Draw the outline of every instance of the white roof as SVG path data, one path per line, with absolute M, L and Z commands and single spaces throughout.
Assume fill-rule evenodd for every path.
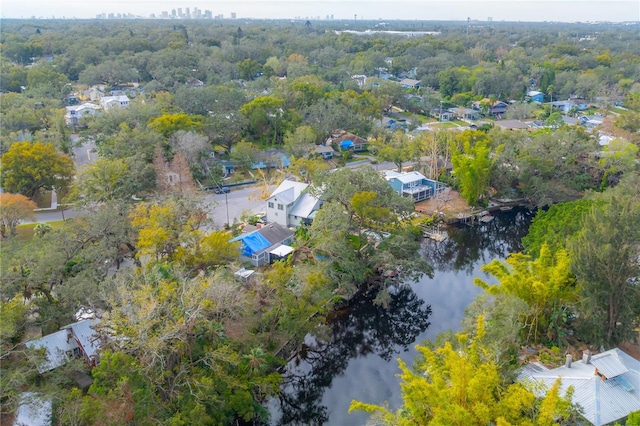
M 44 373 L 65 364 L 68 359 L 68 352 L 78 348 L 78 342 L 82 347 L 83 352 L 90 358 L 94 358 L 97 354 L 99 347 L 99 342 L 93 326 L 98 323 L 98 319 L 89 319 L 65 326 L 61 330 L 38 339 L 24 343 L 30 349 L 45 349 L 46 360 L 38 366 L 39 373 Z
M 396 179 L 404 184 L 414 182 L 420 180 L 426 179 L 426 177 L 420 173 L 416 171 L 406 172 L 399 173 L 394 171 L 388 171 L 384 173 L 387 180 Z
M 299 198 L 301 193 L 309 186 L 309 184 L 290 180 L 284 180 L 272 193 L 269 198 L 271 198 L 278 195 L 281 200 L 289 204 Z
M 131 100 L 125 95 L 120 95 L 118 96 L 109 96 L 101 98 L 100 102 L 105 104 L 111 102 L 115 101 L 120 102 L 128 102 Z
M 88 319 L 77 322 L 64 327 L 65 328 L 70 328 L 73 332 L 74 337 L 75 337 L 85 353 L 90 359 L 96 356 L 99 349 L 99 339 L 94 327 L 99 321 L 96 319 Z
M 13 425 L 16 426 L 46 426 L 51 425 L 52 419 L 52 404 L 51 400 L 42 400 L 38 394 L 31 392 L 23 392 L 20 398 L 20 402 Z
M 31 349 L 44 349 L 45 351 L 46 360 L 37 367 L 40 374 L 56 368 L 66 363 L 68 358 L 66 351 L 71 351 L 77 347 L 75 340 L 71 337 L 68 336 L 68 330 L 60 330 L 60 331 L 50 334 L 39 339 L 33 340 L 25 343 L 26 346 Z
M 293 208 L 289 214 L 295 216 L 304 218 L 308 218 L 314 210 L 319 200 L 315 197 L 308 193 L 303 193 L 298 199 Z
M 255 270 L 248 270 L 244 268 L 241 268 L 241 269 L 235 272 L 234 275 L 240 277 L 244 279 L 247 279 L 252 276 L 255 272 Z
M 542 94 L 542 92 L 533 90 L 526 93 L 528 94 L 526 95 L 531 96 L 536 96 L 540 94 Z
M 293 247 L 286 245 L 282 244 L 270 251 L 270 254 L 273 254 L 277 256 L 282 257 L 286 256 L 293 252 Z
M 69 106 L 66 107 L 67 111 L 71 112 L 72 111 L 93 110 L 100 110 L 101 106 L 91 103 L 85 103 L 85 104 Z
M 564 366 L 550 370 L 538 369 L 527 366 L 520 375 L 520 379 L 529 379 L 541 382 L 549 389 L 559 377 L 561 379 L 561 394 L 565 394 L 571 385 L 574 389 L 572 401 L 582 407 L 584 418 L 595 425 L 604 425 L 625 417 L 630 413 L 640 410 L 640 361 L 634 359 L 619 349 L 614 349 L 593 356 L 587 365 L 580 360 L 572 363 L 570 368 Z M 596 370 L 606 377 L 602 378 L 596 374 Z
M 602 133 L 599 137 L 598 142 L 599 140 L 599 145 L 603 146 L 611 144 L 609 143 L 615 138 L 612 136 L 606 135 L 602 135 Z

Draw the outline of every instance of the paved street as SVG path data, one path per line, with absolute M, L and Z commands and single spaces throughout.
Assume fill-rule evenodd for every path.
M 76 166 L 76 168 L 80 168 L 86 164 L 90 164 L 96 161 L 98 157 L 97 153 L 95 151 L 96 146 L 94 141 L 92 140 L 85 141 L 82 145 L 78 146 L 78 143 L 80 139 L 77 134 L 71 135 L 71 140 L 73 148 L 74 155 L 74 159 Z
M 204 196 L 204 204 L 208 209 L 208 214 L 213 223 L 213 228 L 221 228 L 227 223 L 233 223 L 236 218 L 239 221 L 244 212 L 256 213 L 265 211 L 265 200 L 260 198 L 261 190 L 261 186 L 254 185 L 237 189 L 231 188 L 231 192 L 227 194 L 215 194 L 211 192 Z M 276 186 L 269 186 L 269 192 L 274 190 Z
M 242 214 L 252 214 L 265 211 L 265 187 L 254 183 L 254 185 L 232 188 L 229 194 L 215 194 L 212 190 L 203 194 L 203 203 L 212 222 L 211 227 L 217 229 L 223 228 L 225 224 L 240 220 Z M 90 142 L 74 149 L 77 166 L 88 164 L 96 160 L 97 155 L 92 151 L 96 145 Z M 42 211 L 37 213 L 35 223 L 61 221 L 63 216 L 62 211 Z M 64 219 L 69 219 L 83 214 L 84 212 L 71 208 L 64 211 Z M 395 169 L 395 164 L 388 162 L 370 165 L 377 170 Z M 271 184 L 267 189 L 266 194 L 270 194 L 277 186 Z

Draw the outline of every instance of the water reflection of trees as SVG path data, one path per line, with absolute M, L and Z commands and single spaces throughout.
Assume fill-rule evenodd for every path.
M 529 225 L 534 213 L 523 209 L 513 210 L 513 211 L 499 214 L 489 223 L 473 226 L 467 226 L 463 225 L 452 227 L 447 230 L 449 238 L 445 241 L 440 243 L 429 240 L 425 242 L 424 252 L 435 269 L 443 272 L 452 271 L 462 271 L 468 274 L 472 274 L 476 263 L 487 263 L 496 258 L 504 258 L 507 254 L 522 251 L 521 241 L 528 231 Z
M 290 362 L 284 375 L 284 383 L 280 397 L 280 406 L 281 418 L 277 425 L 319 425 L 328 421 L 328 410 L 321 403 L 324 392 L 332 383 L 333 378 L 343 373 L 352 358 L 375 354 L 388 361 L 397 353 L 408 348 L 415 340 L 417 336 L 428 328 L 431 308 L 424 300 L 418 298 L 410 287 L 403 286 L 392 291 L 391 300 L 386 308 L 372 303 L 374 294 L 364 295 L 351 303 L 349 307 L 336 312 L 329 322 L 329 336 L 327 340 L 309 339 L 294 361 Z

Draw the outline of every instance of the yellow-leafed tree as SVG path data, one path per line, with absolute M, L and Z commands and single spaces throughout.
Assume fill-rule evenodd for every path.
M 400 426 L 409 425 L 457 425 L 464 426 L 493 424 L 500 425 L 551 425 L 557 419 L 563 419 L 571 416 L 570 391 L 566 399 L 559 396 L 559 381 L 549 390 L 543 398 L 539 398 L 522 383 L 505 384 L 491 351 L 482 343 L 485 332 L 483 317 L 479 317 L 475 336 L 457 335 L 457 343 L 446 342 L 444 346 L 433 349 L 417 345 L 420 357 L 413 370 L 400 360 L 403 405 L 397 411 L 390 411 L 388 407 L 352 401 L 350 411 L 361 410 L 372 414 L 376 424 Z
M 514 296 L 524 301 L 529 307 L 529 311 L 525 313 L 525 330 L 527 334 L 523 336 L 527 342 L 539 342 L 542 337 L 546 337 L 550 341 L 555 343 L 560 336 L 566 317 L 567 307 L 577 299 L 577 289 L 575 285 L 575 278 L 571 271 L 571 258 L 565 249 L 558 249 L 554 254 L 546 243 L 541 246 L 539 258 L 533 259 L 528 255 L 520 253 L 511 254 L 504 262 L 497 260 L 483 266 L 482 271 L 494 276 L 498 279 L 499 283 L 494 285 L 490 285 L 479 278 L 475 278 L 474 283 L 495 296 L 502 294 Z

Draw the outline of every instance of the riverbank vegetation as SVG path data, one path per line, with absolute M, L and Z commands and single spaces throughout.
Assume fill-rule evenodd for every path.
M 280 392 L 282 363 L 298 350 L 306 350 L 305 336 L 330 336 L 325 319 L 360 297 L 384 307 L 394 303 L 390 293 L 404 295 L 401 285 L 433 271 L 421 250 L 421 233 L 414 225 L 412 200 L 397 194 L 373 167 L 331 169 L 348 161 L 389 163 L 400 172 L 407 166 L 457 189 L 472 207 L 485 208 L 492 197 L 522 200 L 540 210 L 525 241 L 526 251 L 484 268 L 497 282 L 478 282 L 492 295 L 471 306 L 461 337 L 437 347 L 424 347 L 416 371 L 432 369 L 433 383 L 403 365 L 408 405 L 432 385 L 434 399 L 455 401 L 446 385 L 457 379 L 452 365 L 484 369 L 503 400 L 473 388 L 483 411 L 509 416 L 508 407 L 532 404 L 531 422 L 565 413 L 561 400 L 536 401 L 520 386 L 508 382 L 520 345 L 561 346 L 576 341 L 595 347 L 609 347 L 632 337 L 640 311 L 638 255 L 640 213 L 638 177 L 640 48 L 635 31 L 622 26 L 494 23 L 465 30 L 459 25 L 437 24 L 441 34 L 410 38 L 390 34 L 362 35 L 336 32 L 343 22 L 306 25 L 276 22 L 190 22 L 184 25 L 161 22 L 6 21 L 1 32 L 0 87 L 3 200 L 56 190 L 59 204 L 71 202 L 86 213 L 52 228 L 41 226 L 30 239 L 11 237 L 17 221 L 31 216 L 27 211 L 12 219 L 5 200 L 0 207 L 7 230 L 2 241 L 0 392 L 3 416 L 15 411 L 24 390 L 35 391 L 53 402 L 55 424 L 229 424 L 268 422 L 264 402 Z M 311 225 L 297 229 L 293 258 L 262 268 L 246 283 L 233 275 L 244 265 L 237 244 L 230 241 L 238 229 L 212 229 L 198 190 L 258 176 L 253 166 L 262 160 L 276 170 L 271 175 L 307 181 L 324 203 Z M 21 344 L 73 322 L 80 309 L 99 315 L 104 348 L 100 364 L 93 369 L 76 362 L 39 374 L 42 355 Z M 565 112 L 576 121 L 589 112 L 602 119 L 595 129 L 563 122 L 551 105 L 526 99 L 533 86 L 550 100 L 581 97 L 590 110 Z M 330 162 L 313 153 L 338 128 L 360 137 L 370 146 L 359 153 L 339 149 Z M 68 107 L 110 95 L 131 97 L 126 108 L 113 108 L 71 119 Z M 451 122 L 449 127 L 416 128 L 433 123 L 434 108 L 470 108 L 475 101 L 481 120 Z M 528 130 L 501 130 L 490 110 L 495 100 L 507 101 L 505 117 L 531 120 Z M 95 142 L 94 161 L 73 166 L 71 158 L 83 142 Z M 429 308 L 414 300 L 414 323 L 426 329 Z M 83 389 L 69 377 L 72 369 L 90 373 L 93 383 Z M 287 171 L 267 149 L 288 155 L 291 161 Z M 400 78 L 417 78 L 420 87 L 402 88 Z M 329 354 L 350 352 L 347 346 L 328 345 Z M 599 145 L 599 130 L 610 136 L 609 145 Z M 412 29 L 417 23 L 397 23 L 397 30 Z M 389 119 L 404 123 L 395 132 Z M 577 32 L 594 36 L 574 41 Z M 478 419 L 497 422 L 478 411 Z
M 460 334 L 444 333 L 435 342 L 417 346 L 420 355 L 411 369 L 400 360 L 403 405 L 395 411 L 383 406 L 353 401 L 350 410 L 364 410 L 382 424 L 484 424 L 491 422 L 510 424 L 554 424 L 573 424 L 579 416 L 579 407 L 570 406 L 571 394 L 559 398 L 557 384 L 542 398 L 512 380 L 524 362 L 535 360 L 553 368 L 563 363 L 563 352 L 579 358 L 581 351 L 615 347 L 622 342 L 637 342 L 640 317 L 640 291 L 638 287 L 640 242 L 640 177 L 636 172 L 624 176 L 618 185 L 601 193 L 591 193 L 583 200 L 558 204 L 537 214 L 524 241 L 526 248 L 524 253 L 513 253 L 504 261 L 493 261 L 481 268 L 492 277 L 491 283 L 476 277 L 474 283 L 487 291 L 467 308 Z M 510 407 L 509 414 L 524 416 L 517 419 L 504 417 L 502 405 Z M 503 382 L 491 382 L 487 369 L 502 377 Z M 479 378 L 482 391 L 475 395 L 474 381 Z M 493 417 L 481 417 L 487 407 Z M 500 395 L 497 399 L 486 400 L 487 395 Z

